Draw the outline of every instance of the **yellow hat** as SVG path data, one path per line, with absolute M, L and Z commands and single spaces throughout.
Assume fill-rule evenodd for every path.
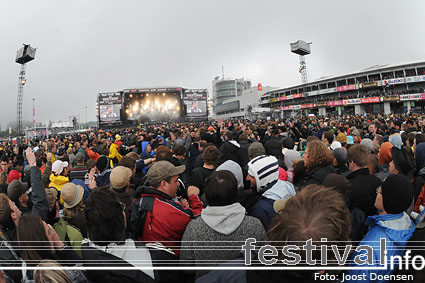
M 117 141 L 121 140 L 121 136 L 117 134 L 115 137 L 115 138 Z

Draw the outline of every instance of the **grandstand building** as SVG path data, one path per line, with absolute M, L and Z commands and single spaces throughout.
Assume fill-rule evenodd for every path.
M 257 86 L 246 89 L 242 91 L 241 95 L 233 97 L 226 99 L 219 104 L 214 107 L 215 111 L 215 118 L 218 119 L 265 119 L 267 113 L 270 113 L 270 108 L 266 107 L 261 107 L 259 104 L 260 98 L 266 93 L 276 89 L 276 87 L 264 86 L 260 83 Z
M 297 113 L 325 115 L 330 114 L 355 114 L 362 115 L 366 113 L 383 113 L 388 114 L 393 113 L 412 112 L 425 113 L 425 61 L 400 65 L 394 65 L 374 66 L 358 72 L 339 76 L 324 78 L 304 84 L 272 90 L 265 93 L 261 98 L 259 103 L 260 107 L 269 107 L 271 112 L 266 115 L 276 118 L 288 117 Z

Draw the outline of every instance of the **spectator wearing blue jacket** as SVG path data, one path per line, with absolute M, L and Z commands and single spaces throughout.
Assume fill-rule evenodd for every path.
M 377 190 L 377 196 L 375 202 L 375 206 L 378 211 L 378 215 L 368 217 L 366 224 L 370 229 L 359 245 L 370 245 L 373 249 L 373 265 L 363 265 L 368 267 L 373 266 L 379 267 L 380 263 L 380 254 L 379 243 L 381 238 L 386 239 L 387 265 L 387 269 L 383 270 L 350 270 L 349 275 L 361 275 L 365 279 L 359 281 L 366 282 L 372 281 L 377 282 L 388 282 L 384 280 L 379 280 L 379 278 L 384 278 L 380 275 L 391 275 L 394 271 L 389 265 L 391 257 L 398 256 L 403 256 L 405 252 L 405 246 L 415 230 L 415 226 L 405 211 L 409 208 L 413 200 L 413 186 L 408 178 L 398 174 L 396 175 L 390 175 Z M 357 256 L 365 253 L 365 250 L 353 254 L 353 259 Z M 377 279 L 371 277 L 372 272 L 377 275 Z M 398 263 L 394 268 L 398 268 Z
M 276 200 L 283 199 L 288 199 L 296 194 L 294 187 L 290 182 L 279 180 L 279 166 L 277 158 L 273 156 L 261 155 L 251 160 L 248 164 L 248 174 L 246 179 L 251 183 L 251 189 L 255 192 L 253 196 L 257 197 L 255 203 L 251 206 L 247 208 L 248 212 L 248 215 L 256 217 L 261 221 L 265 229 L 267 230 L 273 218 L 277 215 L 273 208 L 273 205 Z

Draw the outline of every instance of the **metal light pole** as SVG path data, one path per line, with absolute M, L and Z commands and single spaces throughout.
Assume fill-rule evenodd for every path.
M 22 129 L 22 115 L 23 93 L 23 88 L 26 82 L 25 74 L 26 64 L 31 61 L 35 59 L 36 48 L 31 47 L 29 44 L 24 44 L 24 46 L 20 48 L 17 52 L 17 56 L 16 57 L 15 62 L 21 64 L 21 69 L 19 75 L 18 87 L 17 104 L 17 136 L 21 135 Z
M 87 118 L 87 106 L 85 106 L 85 110 L 86 118 L 85 116 L 86 120 L 85 118 L 86 122 L 85 128 L 87 128 L 88 119 Z

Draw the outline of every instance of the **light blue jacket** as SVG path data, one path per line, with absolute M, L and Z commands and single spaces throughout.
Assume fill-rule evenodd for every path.
M 360 245 L 370 245 L 373 249 L 373 265 L 363 265 L 366 266 L 379 266 L 380 260 L 380 251 L 379 247 L 381 238 L 386 238 L 387 264 L 387 270 L 350 270 L 345 274 L 358 275 L 366 274 L 366 280 L 360 280 L 363 282 L 369 282 L 371 273 L 375 273 L 378 275 L 390 275 L 395 271 L 390 268 L 390 260 L 392 256 L 403 256 L 405 251 L 405 247 L 408 241 L 411 237 L 416 228 L 414 224 L 406 213 L 405 212 L 398 214 L 391 214 L 371 216 L 367 218 L 366 225 L 370 228 L 367 234 L 361 242 Z M 361 254 L 365 254 L 367 252 L 362 250 L 361 252 L 355 252 L 352 259 Z M 374 282 L 387 282 L 383 281 L 375 280 Z M 348 282 L 361 281 L 359 280 L 355 280 L 353 281 L 345 281 Z M 397 263 L 394 268 L 398 267 Z

